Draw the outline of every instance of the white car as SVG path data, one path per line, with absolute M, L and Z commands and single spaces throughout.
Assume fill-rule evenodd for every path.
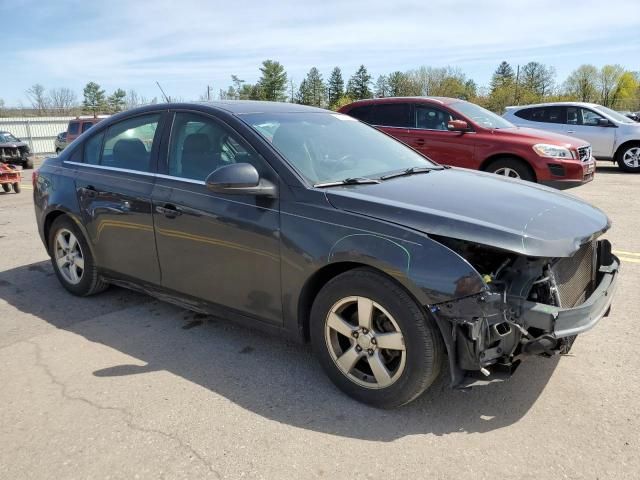
M 617 163 L 622 170 L 629 172 L 640 172 L 640 124 L 623 115 L 608 108 L 597 104 L 580 102 L 558 102 L 521 106 L 508 106 L 503 117 L 516 125 L 555 132 L 580 138 L 590 143 L 593 149 L 593 156 L 602 160 L 611 160 Z

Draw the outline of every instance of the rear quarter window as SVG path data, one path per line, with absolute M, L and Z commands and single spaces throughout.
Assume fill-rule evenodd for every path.
M 371 118 L 372 106 L 367 105 L 365 106 L 360 106 L 353 108 L 347 112 L 348 115 L 367 123 L 371 123 Z
M 67 133 L 71 135 L 77 135 L 79 132 L 79 122 L 70 122 L 68 126 L 68 130 Z

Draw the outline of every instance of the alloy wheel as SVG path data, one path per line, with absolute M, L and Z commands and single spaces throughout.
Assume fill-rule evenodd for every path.
M 379 304 L 366 297 L 358 296 L 350 296 L 342 299 L 334 304 L 325 320 L 325 340 L 330 354 L 335 364 L 343 375 L 353 382 L 366 388 L 379 389 L 388 387 L 398 380 L 405 369 L 406 355 L 404 337 L 395 319 Z
M 507 167 L 501 167 L 494 171 L 495 174 L 500 175 L 506 176 L 512 178 L 521 178 L 517 171 L 511 168 Z
M 77 285 L 82 279 L 84 272 L 85 265 L 83 252 L 79 242 L 75 235 L 70 231 L 66 229 L 60 229 L 55 237 L 54 252 L 56 264 L 60 272 L 66 281 L 73 285 Z
M 640 168 L 640 147 L 632 147 L 627 150 L 624 154 L 622 158 L 623 161 L 626 166 L 632 168 Z

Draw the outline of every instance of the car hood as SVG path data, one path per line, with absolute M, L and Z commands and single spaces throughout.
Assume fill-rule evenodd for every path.
M 28 143 L 20 141 L 22 142 L 3 142 L 5 143 L 0 142 L 0 148 L 15 148 L 24 147 L 28 145 L 26 144 Z
M 552 132 L 533 128 L 521 127 L 514 127 L 516 128 L 498 129 L 493 130 L 494 134 L 507 138 L 517 136 L 517 140 L 526 140 L 530 141 L 532 145 L 539 143 L 552 143 L 575 148 L 588 145 L 587 141 L 580 140 L 573 137 Z
M 380 183 L 335 187 L 325 192 L 333 207 L 402 225 L 421 232 L 469 241 L 529 256 L 542 257 L 569 257 L 583 244 L 600 235 L 610 227 L 610 221 L 602 211 L 570 195 L 543 186 L 477 171 L 452 168 L 386 180 Z

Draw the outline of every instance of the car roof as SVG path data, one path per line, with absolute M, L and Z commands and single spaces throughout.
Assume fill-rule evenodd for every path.
M 601 106 L 599 104 L 586 102 L 549 102 L 545 103 L 541 103 L 506 107 L 507 110 L 517 110 L 527 108 L 531 108 L 553 106 L 577 106 L 590 107 L 592 108 Z
M 330 111 L 320 108 L 291 103 L 281 102 L 242 100 L 221 100 L 219 101 L 193 102 L 176 104 L 170 103 L 165 105 L 168 108 L 177 108 L 192 105 L 198 105 L 211 107 L 227 111 L 234 114 L 263 113 L 302 113 L 304 112 L 331 113 Z
M 415 103 L 428 103 L 444 105 L 449 105 L 453 103 L 465 101 L 461 99 L 449 97 L 427 96 L 410 96 L 406 97 L 386 97 L 358 100 L 353 102 L 348 105 L 353 106 L 370 104 L 387 103 L 406 102 Z

